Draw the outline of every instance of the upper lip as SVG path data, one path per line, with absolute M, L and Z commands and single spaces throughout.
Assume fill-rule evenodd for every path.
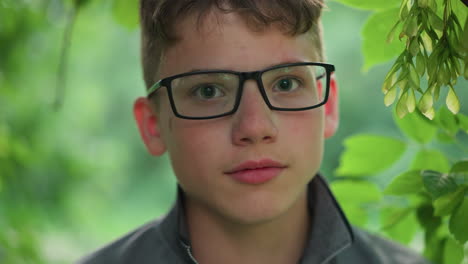
M 253 160 L 247 161 L 242 163 L 227 171 L 225 173 L 230 174 L 245 170 L 259 169 L 266 168 L 283 168 L 288 167 L 280 162 L 269 159 L 263 159 L 261 160 L 256 160 L 258 161 Z

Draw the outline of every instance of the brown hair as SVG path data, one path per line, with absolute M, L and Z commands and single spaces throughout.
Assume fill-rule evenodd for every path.
M 277 25 L 287 34 L 293 36 L 310 32 L 314 41 L 313 45 L 317 47 L 319 60 L 323 60 L 323 52 L 322 35 L 319 20 L 324 0 L 197 0 L 140 0 L 141 40 L 142 63 L 145 83 L 148 88 L 156 82 L 155 77 L 158 70 L 160 60 L 165 49 L 176 42 L 179 38 L 176 34 L 176 24 L 191 15 L 198 14 L 198 28 L 205 14 L 211 10 L 216 9 L 224 13 L 237 12 L 246 22 L 252 30 L 260 31 L 273 24 Z

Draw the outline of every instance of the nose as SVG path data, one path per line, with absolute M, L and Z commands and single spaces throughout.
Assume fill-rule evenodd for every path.
M 234 145 L 244 146 L 261 143 L 271 143 L 276 141 L 278 133 L 277 125 L 274 114 L 271 109 L 270 110 L 263 98 L 255 81 L 253 80 L 249 80 L 244 83 L 243 92 L 239 107 L 233 117 L 232 132 L 232 140 Z

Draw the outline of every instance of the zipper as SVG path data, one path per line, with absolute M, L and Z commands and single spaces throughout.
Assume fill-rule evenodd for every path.
M 192 253 L 191 247 L 183 242 L 181 240 L 181 243 L 186 250 L 187 253 L 189 257 L 193 264 L 200 264 L 197 261 L 194 257 Z

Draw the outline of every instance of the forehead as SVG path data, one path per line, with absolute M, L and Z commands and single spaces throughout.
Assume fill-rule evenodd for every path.
M 288 35 L 278 25 L 271 25 L 260 30 L 250 25 L 236 13 L 223 14 L 213 10 L 199 21 L 195 15 L 187 17 L 177 24 L 175 28 L 179 39 L 175 44 L 167 48 L 163 54 L 160 66 L 160 78 L 180 73 L 194 70 L 213 69 L 225 69 L 241 71 L 250 71 L 259 70 L 274 65 L 283 63 L 305 61 L 317 61 L 319 49 L 314 44 L 312 34 L 308 33 L 295 36 Z

